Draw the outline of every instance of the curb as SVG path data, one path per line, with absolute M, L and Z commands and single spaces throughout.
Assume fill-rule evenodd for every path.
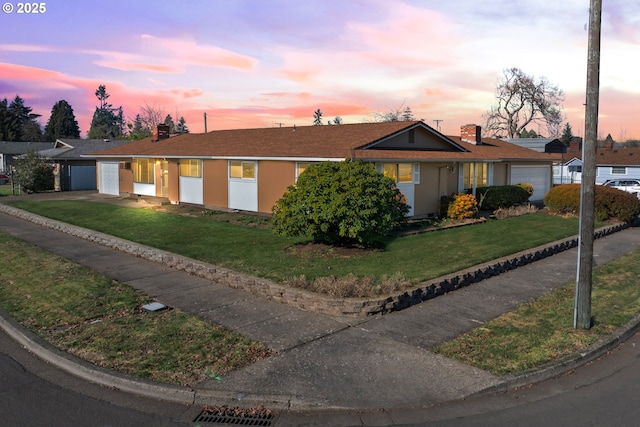
M 282 410 L 340 409 L 341 408 L 326 406 L 321 402 L 299 399 L 294 396 L 264 395 L 236 392 L 227 392 L 178 386 L 137 378 L 100 367 L 63 351 L 50 344 L 10 317 L 4 310 L 0 309 L 0 329 L 25 349 L 31 353 L 55 367 L 83 380 L 103 387 L 152 399 L 187 405 L 213 405 L 242 406 L 248 408 L 260 405 L 267 406 L 271 409 Z

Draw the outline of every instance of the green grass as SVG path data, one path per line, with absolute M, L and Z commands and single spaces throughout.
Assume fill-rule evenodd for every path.
M 640 264 L 636 261 L 640 254 L 639 250 L 600 267 L 594 273 L 592 292 L 592 311 L 593 327 L 588 330 L 577 330 L 573 328 L 573 316 L 575 293 L 575 284 L 571 284 L 522 306 L 515 311 L 499 317 L 454 340 L 439 346 L 433 350 L 449 357 L 499 375 L 524 371 L 580 351 L 623 325 L 640 312 Z
M 0 259 L 0 306 L 15 319 L 55 346 L 103 367 L 139 377 L 185 385 L 193 385 L 213 375 L 218 376 L 271 354 L 264 346 L 223 328 L 207 323 L 196 316 L 173 309 L 153 314 L 142 311 L 141 306 L 152 301 L 149 297 L 131 288 L 62 258 L 0 232 L 0 244 L 2 255 Z
M 414 284 L 533 247 L 576 234 L 578 230 L 578 220 L 542 214 L 535 214 L 484 223 L 472 226 L 402 237 L 387 237 L 384 251 L 371 251 L 348 257 L 306 256 L 293 255 L 288 249 L 294 245 L 307 242 L 303 239 L 290 239 L 277 236 L 268 228 L 249 227 L 216 220 L 218 215 L 191 217 L 173 214 L 150 209 L 133 208 L 87 201 L 18 201 L 13 206 L 42 215 L 239 271 L 280 282 L 303 275 L 308 279 L 333 275 L 341 278 L 351 273 L 357 276 L 379 278 L 399 272 Z
M 10 185 L 0 185 L 0 197 L 5 196 L 9 196 L 13 194 L 12 191 L 12 186 Z

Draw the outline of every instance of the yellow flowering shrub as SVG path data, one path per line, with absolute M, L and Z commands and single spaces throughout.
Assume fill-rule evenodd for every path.
M 463 219 L 472 218 L 476 216 L 478 212 L 478 204 L 476 198 L 470 194 L 459 193 L 454 195 L 448 207 L 447 214 L 450 219 Z

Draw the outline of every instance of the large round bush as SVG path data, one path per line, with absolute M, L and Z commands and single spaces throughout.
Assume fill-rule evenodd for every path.
M 617 219 L 624 222 L 632 222 L 640 213 L 640 201 L 635 195 L 607 186 L 595 185 L 595 219 L 601 221 L 612 219 Z M 580 211 L 580 184 L 566 184 L 552 188 L 544 198 L 544 202 L 550 211 L 561 214 L 567 214 L 578 215 Z
M 397 188 L 394 180 L 379 173 L 371 163 L 347 160 L 342 162 L 325 162 L 309 166 L 299 177 L 296 185 L 290 186 L 287 192 L 273 207 L 273 231 L 280 235 L 291 236 L 308 236 L 318 242 L 348 244 L 356 243 L 371 244 L 378 238 L 404 222 L 409 209 L 402 194 Z

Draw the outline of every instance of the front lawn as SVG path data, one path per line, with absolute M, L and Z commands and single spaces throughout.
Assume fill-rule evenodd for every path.
M 235 270 L 280 282 L 304 275 L 308 279 L 329 276 L 343 277 L 351 274 L 361 277 L 369 277 L 379 280 L 382 276 L 400 273 L 414 284 L 543 244 L 577 234 L 578 220 L 539 213 L 500 220 L 490 220 L 482 224 L 409 236 L 386 238 L 384 250 L 359 251 L 353 254 L 345 254 L 338 250 L 319 253 L 293 250 L 308 242 L 303 239 L 289 239 L 276 236 L 269 228 L 243 225 L 218 220 L 218 215 L 183 216 L 151 209 L 136 208 L 86 201 L 17 201 L 11 205 L 37 214 L 109 234 Z

